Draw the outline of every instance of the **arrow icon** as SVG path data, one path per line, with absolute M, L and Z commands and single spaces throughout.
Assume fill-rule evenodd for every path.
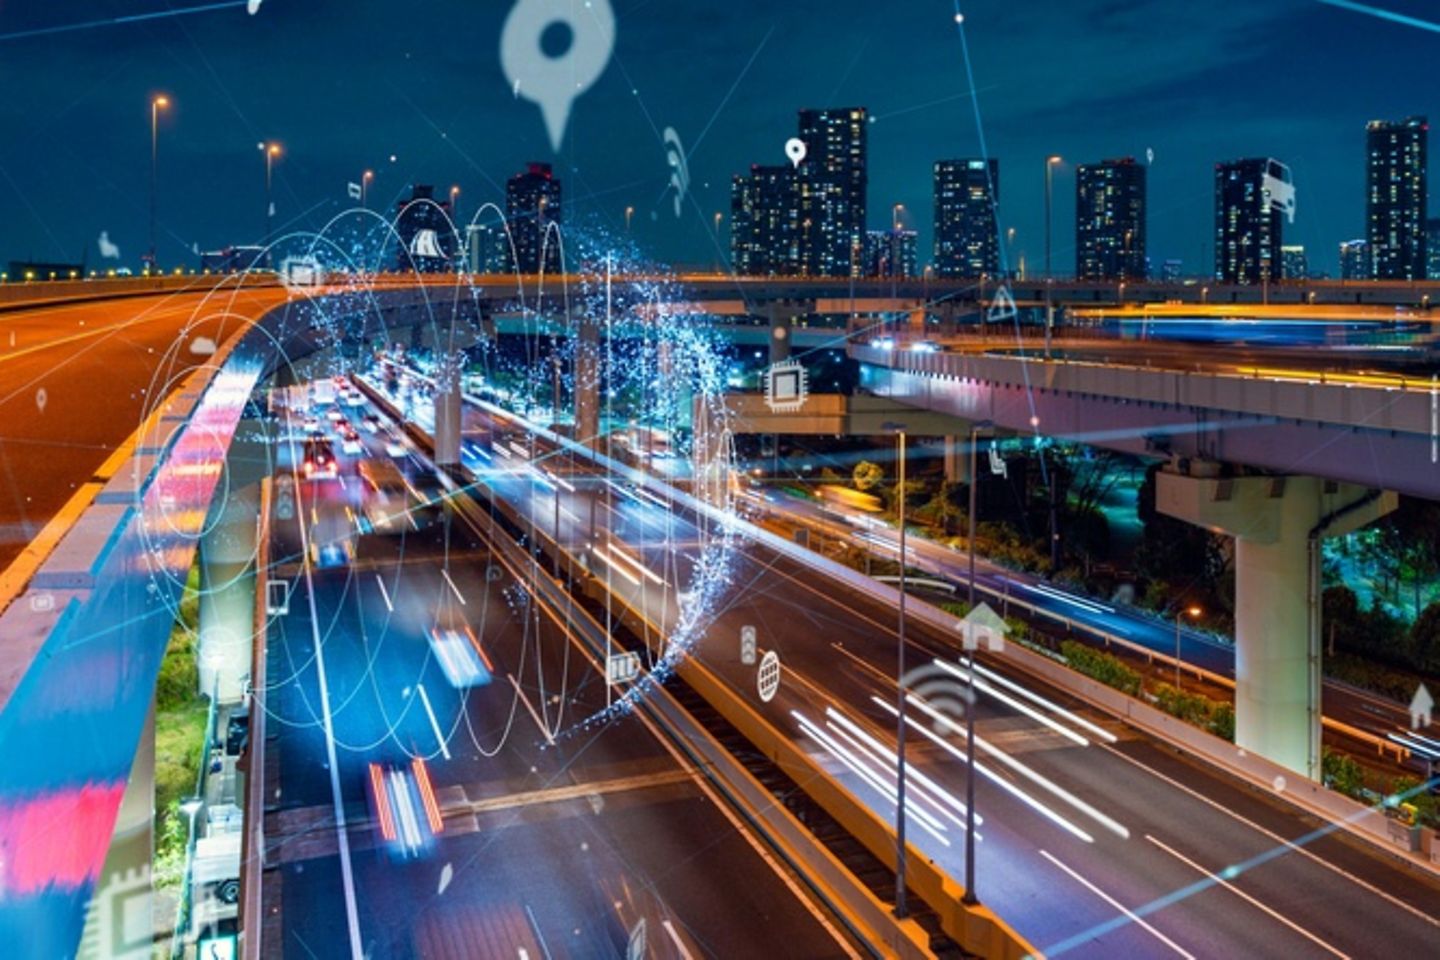
M 1417 730 L 1427 727 L 1433 722 L 1433 712 L 1435 701 L 1426 687 L 1423 683 L 1418 686 L 1410 704 L 1409 710 L 1411 717 L 1412 729 Z

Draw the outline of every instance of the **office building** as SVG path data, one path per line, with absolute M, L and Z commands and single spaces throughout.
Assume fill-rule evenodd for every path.
M 790 276 L 800 273 L 800 220 L 795 168 L 788 164 L 781 166 L 752 166 L 749 175 L 736 175 L 732 181 L 731 214 L 731 265 L 737 274 L 747 276 Z
M 1130 157 L 1080 165 L 1076 169 L 1076 277 L 1085 280 L 1119 280 L 1142 279 L 1146 276 L 1146 168 Z
M 550 273 L 558 273 L 562 269 L 559 231 L 548 229 L 560 223 L 562 211 L 562 182 L 554 177 L 550 163 L 530 162 L 526 171 L 509 178 L 506 185 L 506 218 L 514 248 L 512 253 L 507 243 L 502 249 L 505 270 L 527 274 Z
M 1271 161 L 1267 158 L 1248 158 L 1215 165 L 1215 277 L 1222 282 L 1242 284 L 1259 283 L 1281 278 L 1282 208 L 1273 199 L 1272 183 L 1266 180 Z
M 1181 280 L 1184 276 L 1183 269 L 1183 260 L 1172 258 L 1163 260 L 1161 270 L 1161 279 L 1168 282 Z
M 941 277 L 963 277 L 998 276 L 1001 272 L 997 212 L 999 185 L 998 160 L 958 159 L 937 161 L 934 165 L 934 264 L 936 274 Z
M 398 237 L 396 265 L 400 272 L 436 273 L 449 271 L 454 265 L 458 240 L 449 219 L 450 205 L 448 201 L 435 201 L 433 185 L 414 184 L 410 198 L 397 202 L 396 232 Z
M 1427 252 L 1427 279 L 1440 280 L 1440 218 L 1428 218 L 1426 222 Z
M 1362 239 L 1355 239 L 1341 243 L 1339 248 L 1340 268 L 1340 276 L 1342 280 L 1365 280 L 1371 278 L 1371 260 L 1368 242 Z
M 1302 280 L 1309 278 L 1308 262 L 1304 245 L 1283 245 L 1281 249 L 1281 277 L 1286 280 Z
M 805 156 L 796 169 L 799 207 L 801 273 L 811 276 L 858 276 L 862 270 L 866 225 L 867 201 L 866 142 L 867 112 L 863 107 L 800 111 L 798 138 L 806 144 Z
M 486 274 L 502 272 L 506 269 L 508 244 L 502 225 L 489 223 L 471 223 L 466 228 L 465 258 L 467 270 L 473 274 Z
M 1374 279 L 1418 280 L 1426 277 L 1426 218 L 1427 180 L 1426 176 L 1428 125 L 1425 118 L 1416 116 L 1399 121 L 1372 121 L 1367 125 L 1366 234 L 1371 260 L 1370 276 Z
M 901 228 L 867 231 L 864 258 L 864 275 L 871 277 L 909 278 L 917 275 L 917 235 L 915 231 Z

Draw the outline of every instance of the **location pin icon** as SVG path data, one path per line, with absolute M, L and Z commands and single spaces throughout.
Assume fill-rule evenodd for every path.
M 790 138 L 785 145 L 785 153 L 794 166 L 798 168 L 798 164 L 804 160 L 807 152 L 807 147 L 805 142 L 799 138 Z
M 35 399 L 38 410 L 43 415 L 48 400 L 48 396 L 45 388 L 41 387 L 36 392 Z
M 505 23 L 500 42 L 501 67 L 516 94 L 539 104 L 554 151 L 559 152 L 574 99 L 595 83 L 608 63 L 614 46 L 615 20 L 609 0 L 517 0 Z M 568 30 L 569 44 L 562 52 L 552 57 L 542 47 L 542 36 Z

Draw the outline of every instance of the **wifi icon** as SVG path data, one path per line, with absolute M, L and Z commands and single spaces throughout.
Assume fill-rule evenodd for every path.
M 934 722 L 935 732 L 941 735 L 958 734 L 964 733 L 963 721 L 970 706 L 974 701 L 973 693 L 950 671 L 932 662 L 907 671 L 901 679 L 901 685 L 908 695 L 924 702 Z
M 674 211 L 677 218 L 681 216 L 683 199 L 690 184 L 690 176 L 684 149 L 677 133 L 672 127 L 667 127 L 663 132 L 663 141 L 666 146 L 667 161 L 672 170 L 669 184 L 675 189 L 674 204 Z

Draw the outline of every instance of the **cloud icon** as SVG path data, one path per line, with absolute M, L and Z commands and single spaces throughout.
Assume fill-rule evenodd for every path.
M 216 352 L 217 348 L 215 341 L 209 337 L 199 336 L 192 341 L 189 348 L 189 352 L 194 355 L 200 355 L 205 356 L 212 355 Z
M 108 231 L 102 230 L 99 235 L 97 243 L 101 257 L 105 259 L 119 259 L 121 255 L 119 247 L 110 240 L 108 236 Z

